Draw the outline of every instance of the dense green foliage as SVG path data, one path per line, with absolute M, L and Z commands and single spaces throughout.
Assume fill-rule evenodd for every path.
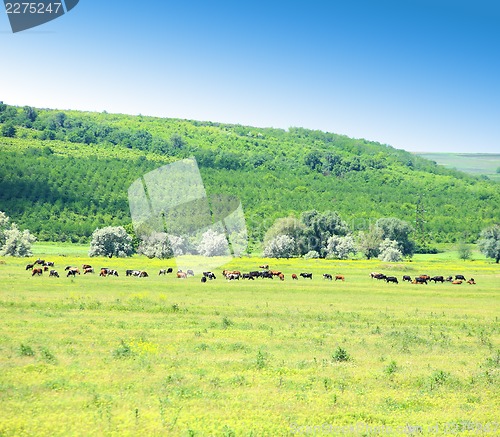
M 430 161 L 386 145 L 318 131 L 295 128 L 287 130 L 254 128 L 245 126 L 162 118 L 34 109 L 29 107 L 19 108 L 0 104 L 0 154 L 0 210 L 4 210 L 22 227 L 28 227 L 40 240 L 86 241 L 97 227 L 130 224 L 127 190 L 132 182 L 149 171 L 180 158 L 195 156 L 198 162 L 208 193 L 237 196 L 241 199 L 246 217 L 252 250 L 277 217 L 295 216 L 312 209 L 337 211 L 352 231 L 364 229 L 381 217 L 396 217 L 414 224 L 417 199 L 421 196 L 425 209 L 425 235 L 414 239 L 435 242 L 475 241 L 481 229 L 499 221 L 500 185 L 441 167 Z

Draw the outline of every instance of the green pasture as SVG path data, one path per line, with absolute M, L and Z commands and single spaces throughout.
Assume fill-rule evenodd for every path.
M 417 155 L 435 162 L 448 168 L 453 168 L 470 174 L 479 175 L 486 175 L 493 180 L 500 181 L 500 175 L 497 171 L 500 166 L 500 154 L 477 154 L 469 153 L 465 154 L 457 153 L 417 153 Z
M 498 435 L 500 431 L 500 337 L 499 300 L 500 266 L 488 260 L 463 261 L 430 254 L 407 262 L 392 264 L 361 260 L 352 261 L 235 259 L 226 267 L 243 271 L 255 270 L 264 262 L 285 273 L 286 280 L 224 281 L 217 268 L 218 280 L 200 283 L 200 272 L 186 280 L 157 275 L 160 268 L 175 267 L 173 260 L 87 258 L 83 246 L 38 246 L 33 260 L 39 256 L 55 262 L 61 278 L 33 277 L 25 268 L 28 259 L 0 258 L 0 403 L 0 436 L 161 436 L 252 436 L 323 435 L 383 436 L 390 435 Z M 478 285 L 431 284 L 427 285 L 389 284 L 368 277 L 373 270 L 400 276 L 464 274 L 475 279 Z M 64 266 L 86 264 L 116 268 L 120 277 L 101 277 L 97 274 L 65 278 Z M 127 268 L 148 270 L 149 278 L 124 277 Z M 291 273 L 313 272 L 314 280 L 291 281 Z M 322 280 L 322 273 L 345 275 L 345 282 Z

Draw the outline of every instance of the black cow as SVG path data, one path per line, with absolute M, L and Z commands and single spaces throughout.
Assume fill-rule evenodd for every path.
M 49 275 L 49 277 L 55 277 L 59 278 L 59 275 L 57 271 L 55 270 L 50 270 Z
M 459 274 L 460 275 L 455 275 L 455 280 L 464 280 L 464 281 L 466 280 L 464 276 Z
M 166 269 L 160 269 L 159 271 L 159 275 L 166 275 Z
M 186 273 L 187 275 L 188 276 L 194 276 L 194 271 L 189 269 L 189 271 L 188 269 Z
M 29 270 L 33 269 L 34 265 L 35 264 L 27 264 L 26 267 L 26 271 Z
M 399 284 L 398 283 L 398 279 L 396 277 L 392 276 L 388 276 L 385 278 L 386 282 L 387 283 L 391 282 Z
M 69 268 L 67 272 L 67 277 L 71 276 L 76 277 L 76 274 L 78 274 L 80 275 L 79 269 L 75 268 Z
M 203 277 L 204 277 L 210 280 L 216 279 L 216 277 L 214 273 L 212 272 L 203 272 Z
M 207 281 L 207 277 L 206 276 L 202 276 L 201 278 L 201 282 L 204 283 L 208 282 Z
M 261 277 L 264 278 L 273 279 L 274 277 L 272 273 L 268 271 L 262 271 L 264 272 L 260 272 Z
M 435 277 L 431 277 L 429 281 L 434 281 L 435 283 L 439 282 L 444 283 L 444 277 L 442 276 L 433 276 Z
M 167 274 L 172 273 L 173 273 L 173 268 L 168 268 L 167 270 Z
M 447 282 L 451 282 L 453 281 L 453 277 L 452 276 L 448 276 L 445 280 Z
M 372 272 L 371 277 L 376 279 L 378 280 L 382 280 L 386 279 L 386 275 L 385 275 L 381 273 L 373 273 Z
M 304 278 L 304 279 L 307 278 L 311 279 L 312 281 L 313 275 L 312 273 L 300 273 L 300 276 Z
M 255 277 L 253 276 L 249 273 L 244 273 L 242 276 L 243 279 L 254 280 L 255 280 Z
M 419 284 L 423 284 L 427 285 L 427 280 L 425 278 L 421 277 L 415 277 L 414 282 L 412 283 Z
M 403 279 L 403 283 L 405 281 L 407 281 L 411 283 L 411 277 L 408 275 L 404 275 L 402 279 Z
M 333 278 L 331 274 L 323 274 L 323 278 L 325 279 L 332 280 Z

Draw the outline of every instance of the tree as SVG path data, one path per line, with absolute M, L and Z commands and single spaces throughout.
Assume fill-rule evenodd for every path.
M 155 232 L 143 237 L 137 249 L 137 253 L 142 254 L 151 259 L 154 258 L 162 259 L 169 258 L 173 257 L 174 254 L 168 238 L 167 234 L 163 232 Z
M 280 235 L 269 242 L 266 246 L 264 250 L 263 256 L 270 258 L 289 258 L 293 256 L 296 252 L 296 244 L 294 238 L 290 237 L 286 235 Z
M 464 242 L 460 242 L 457 249 L 459 259 L 466 260 L 470 259 L 471 257 L 472 252 L 470 246 L 468 245 Z
M 2 127 L 2 128 L 1 132 L 3 137 L 7 137 L 12 138 L 16 136 L 16 133 L 17 131 L 15 127 L 12 123 L 8 122 L 10 123 L 5 123 Z
M 497 224 L 485 229 L 481 232 L 480 239 L 478 243 L 479 249 L 485 256 L 490 258 L 494 258 L 496 263 L 500 263 L 500 225 Z
M 229 255 L 230 253 L 228 243 L 225 235 L 217 232 L 213 230 L 209 230 L 203 233 L 201 241 L 197 248 L 200 255 L 208 257 Z
M 385 239 L 380 245 L 379 250 L 379 254 L 378 258 L 382 261 L 387 262 L 397 262 L 402 260 L 403 256 L 398 241 L 394 240 Z
M 294 239 L 296 243 L 296 253 L 293 255 L 304 254 L 307 252 L 306 232 L 308 228 L 299 220 L 294 217 L 284 217 L 276 220 L 273 224 L 267 231 L 264 237 L 264 248 L 272 240 L 281 235 L 286 235 Z
M 119 257 L 126 257 L 133 254 L 133 250 L 132 237 L 127 233 L 123 227 L 119 226 L 115 227 L 110 226 L 100 229 L 96 229 L 91 236 L 91 240 L 89 254 L 90 257 L 99 256 L 106 256 L 110 258 L 114 256 Z
M 0 211 L 0 248 L 4 245 L 5 241 L 5 232 L 9 227 L 9 218 L 4 212 Z
M 371 225 L 368 231 L 360 231 L 358 235 L 358 248 L 361 253 L 368 259 L 374 258 L 378 256 L 380 252 L 380 246 L 383 240 L 383 231 L 379 228 L 374 225 Z
M 326 211 L 322 213 L 315 210 L 303 212 L 301 218 L 302 223 L 305 225 L 306 229 L 302 238 L 299 242 L 298 246 L 303 250 L 309 251 L 314 250 L 320 253 L 321 258 L 325 256 L 327 252 L 326 248 L 328 239 L 334 235 L 343 236 L 347 235 L 349 230 L 347 224 L 342 220 L 337 212 L 331 211 Z
M 20 231 L 16 224 L 14 222 L 10 228 L 3 232 L 4 238 L 4 243 L 1 248 L 0 252 L 0 256 L 28 257 L 32 255 L 31 246 L 37 239 L 28 230 Z
M 338 259 L 344 260 L 348 259 L 350 255 L 355 255 L 357 250 L 355 242 L 351 234 L 343 237 L 337 236 L 333 236 L 328 239 L 327 250 L 327 254 L 334 257 Z
M 390 217 L 388 218 L 382 218 L 376 221 L 376 227 L 382 230 L 382 238 L 398 242 L 399 246 L 399 249 L 404 256 L 413 256 L 415 249 L 415 243 L 410 239 L 410 235 L 413 230 L 413 228 L 406 222 L 397 218 Z

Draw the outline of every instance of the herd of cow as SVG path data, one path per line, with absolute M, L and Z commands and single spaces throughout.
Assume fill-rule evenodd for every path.
M 247 273 L 242 273 L 237 270 L 222 270 L 222 276 L 228 281 L 244 279 L 253 280 L 260 278 L 265 279 L 274 279 L 276 276 L 279 280 L 284 281 L 285 277 L 284 273 L 278 270 L 270 270 L 268 264 L 259 266 L 260 270 L 251 271 Z M 428 284 L 428 282 L 441 283 L 448 282 L 458 285 L 465 281 L 469 284 L 476 284 L 474 278 L 467 279 L 462 275 L 449 276 L 445 278 L 444 276 L 436 276 L 422 275 L 412 278 L 408 275 L 403 275 L 402 280 L 414 284 Z M 33 276 L 39 276 L 48 271 L 50 277 L 59 277 L 59 273 L 54 269 L 50 269 L 55 263 L 39 259 L 33 263 L 26 266 L 26 270 L 31 270 Z M 83 274 L 91 274 L 95 272 L 91 265 L 85 264 L 80 268 L 73 266 L 67 266 L 65 270 L 67 277 Z M 388 283 L 399 283 L 397 276 L 388 276 L 381 273 L 373 272 L 369 274 L 372 279 L 384 280 Z M 98 275 L 102 277 L 111 276 L 119 276 L 118 271 L 110 268 L 101 268 Z M 143 278 L 149 276 L 147 272 L 143 270 L 126 270 L 126 276 L 139 277 Z M 326 273 L 322 275 L 324 280 L 337 281 L 345 281 L 344 275 L 333 275 Z M 303 272 L 298 275 L 294 273 L 290 276 L 292 280 L 298 280 L 299 276 L 305 279 L 313 280 L 313 273 Z M 185 272 L 179 269 L 176 273 L 176 277 L 182 279 L 195 275 L 193 270 L 189 269 Z M 216 279 L 215 273 L 211 272 L 203 272 L 200 282 L 205 282 Z M 173 268 L 159 270 L 159 275 L 173 274 Z
M 412 278 L 408 275 L 403 275 L 402 280 L 414 284 L 423 284 L 427 285 L 429 281 L 430 282 L 439 283 L 449 282 L 456 285 L 460 285 L 465 281 L 471 285 L 476 285 L 476 283 L 473 277 L 466 281 L 465 275 L 458 274 L 459 275 L 445 277 L 443 276 L 436 276 L 432 277 L 428 275 L 422 275 Z M 374 272 L 373 271 L 370 275 L 372 279 L 384 280 L 388 283 L 398 283 L 397 277 L 393 276 L 386 276 L 385 274 Z

